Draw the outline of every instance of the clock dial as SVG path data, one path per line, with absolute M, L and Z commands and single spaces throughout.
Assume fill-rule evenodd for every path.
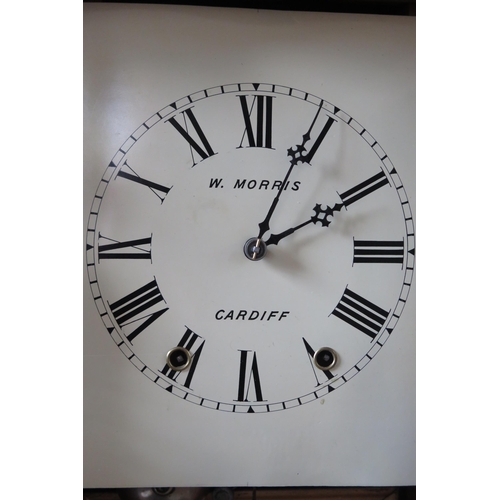
M 163 390 L 200 406 L 231 412 L 264 413 L 291 408 L 317 400 L 338 389 L 369 364 L 394 331 L 408 296 L 413 276 L 415 247 L 413 219 L 402 181 L 385 151 L 371 134 L 344 110 L 304 91 L 278 85 L 240 83 L 205 89 L 173 102 L 150 117 L 132 133 L 111 160 L 97 189 L 87 224 L 87 265 L 90 285 L 97 309 L 111 339 L 137 369 Z

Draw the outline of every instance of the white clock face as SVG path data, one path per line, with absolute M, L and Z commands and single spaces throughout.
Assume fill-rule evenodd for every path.
M 266 413 L 310 403 L 339 389 L 368 365 L 396 330 L 411 286 L 414 263 L 414 229 L 411 210 L 400 176 L 376 138 L 344 110 L 302 90 L 271 84 L 238 83 L 205 89 L 173 102 L 150 117 L 131 134 L 112 159 L 99 184 L 89 216 L 87 236 L 87 266 L 92 293 L 107 334 L 136 368 L 158 386 L 158 398 L 174 395 L 201 406 L 229 412 Z

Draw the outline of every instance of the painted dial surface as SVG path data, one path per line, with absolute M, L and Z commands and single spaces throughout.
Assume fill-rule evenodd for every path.
M 342 109 L 304 91 L 278 85 L 242 83 L 205 89 L 173 102 L 150 117 L 134 131 L 111 160 L 98 187 L 89 217 L 87 236 L 87 267 L 93 298 L 110 338 L 138 370 L 158 386 L 158 398 L 170 393 L 200 406 L 230 412 L 263 413 L 291 408 L 317 400 L 338 389 L 367 366 L 394 331 L 410 291 L 414 264 L 414 226 L 409 202 L 401 180 L 387 154 L 368 131 Z

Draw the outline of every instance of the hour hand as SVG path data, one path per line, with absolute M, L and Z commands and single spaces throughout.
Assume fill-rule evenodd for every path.
M 324 210 L 321 204 L 316 204 L 313 210 L 314 214 L 306 221 L 296 226 L 277 234 L 271 234 L 269 238 L 264 242 L 266 246 L 275 244 L 276 245 L 284 238 L 292 234 L 299 229 L 312 223 L 317 224 L 321 224 L 322 227 L 328 227 L 331 222 L 328 217 L 333 217 L 335 212 L 340 211 L 344 204 L 342 203 L 336 203 L 333 207 L 327 206 Z

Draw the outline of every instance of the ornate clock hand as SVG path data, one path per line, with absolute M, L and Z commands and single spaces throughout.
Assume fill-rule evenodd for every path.
M 334 216 L 334 212 L 339 211 L 344 207 L 344 203 L 338 203 L 331 207 L 328 206 L 324 211 L 318 203 L 313 209 L 315 215 L 311 216 L 310 219 L 296 226 L 277 234 L 272 234 L 265 242 L 266 247 L 273 244 L 277 245 L 280 240 L 292 234 L 299 229 L 312 223 L 317 224 L 319 221 L 323 227 L 328 227 L 331 222 L 327 217 Z M 319 216 L 324 213 L 323 217 Z

